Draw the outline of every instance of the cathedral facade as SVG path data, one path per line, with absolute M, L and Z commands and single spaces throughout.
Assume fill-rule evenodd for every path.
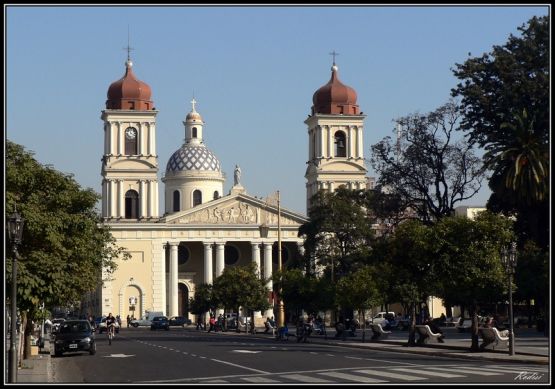
M 119 268 L 112 274 L 103 274 L 103 283 L 97 292 L 88 296 L 82 307 L 88 314 L 142 317 L 148 311 L 161 311 L 168 316 L 184 316 L 193 321 L 194 317 L 189 310 L 188 302 L 200 283 L 211 283 L 228 266 L 241 266 L 255 261 L 262 278 L 268 279 L 278 268 L 277 242 L 279 233 L 282 244 L 283 267 L 301 257 L 303 241 L 298 235 L 298 228 L 308 220 L 304 215 L 282 208 L 278 204 L 250 195 L 240 182 L 241 170 L 236 166 L 233 185 L 226 194 L 224 187 L 226 179 L 217 156 L 204 143 L 205 124 L 193 98 L 191 110 L 183 122 L 184 137 L 181 145 L 168 159 L 161 180 L 165 186 L 162 200 L 158 195 L 158 156 L 156 148 L 156 110 L 150 87 L 135 76 L 132 62 L 128 57 L 124 76 L 109 86 L 105 108 L 102 112 L 104 147 L 101 170 L 102 180 L 102 217 L 120 247 L 130 254 L 130 260 L 117 260 Z M 332 191 L 340 186 L 363 190 L 366 186 L 362 134 L 364 116 L 356 103 L 356 92 L 339 81 L 337 67 L 334 62 L 330 81 L 314 93 L 312 111 L 305 123 L 308 127 L 307 210 L 310 206 L 310 197 L 320 189 Z M 257 312 L 255 317 L 278 316 L 270 309 L 266 312 Z M 159 215 L 160 204 L 165 211 Z M 272 290 L 272 281 L 266 284 Z

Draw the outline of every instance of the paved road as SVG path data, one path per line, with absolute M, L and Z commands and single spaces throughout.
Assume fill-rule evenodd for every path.
M 133 383 L 374 383 L 394 382 L 413 383 L 531 383 L 548 382 L 548 366 L 450 358 L 423 355 L 394 353 L 386 351 L 334 346 L 328 344 L 285 342 L 278 342 L 268 337 L 253 337 L 244 335 L 198 332 L 192 329 L 173 328 L 169 331 L 151 331 L 146 328 L 123 329 L 110 347 L 105 336 L 98 336 L 98 351 L 94 357 L 87 354 L 69 354 L 59 358 L 52 358 L 53 381 L 60 383 L 89 383 L 110 382 Z

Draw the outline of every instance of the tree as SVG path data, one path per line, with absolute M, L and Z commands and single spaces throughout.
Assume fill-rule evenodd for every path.
M 478 214 L 474 220 L 458 216 L 444 218 L 433 226 L 432 247 L 432 258 L 435 258 L 435 272 L 437 279 L 441 281 L 438 296 L 455 304 L 468 307 L 472 320 L 472 339 L 471 350 L 478 350 L 478 329 L 477 314 L 480 303 L 495 303 L 502 299 L 503 293 L 507 289 L 506 275 L 500 260 L 500 250 L 503 245 L 507 245 L 513 238 L 512 221 L 505 217 L 485 211 Z
M 189 299 L 189 305 L 191 313 L 198 315 L 204 315 L 205 313 L 216 309 L 217 305 L 213 292 L 212 285 L 203 283 L 196 287 L 194 297 Z
M 256 264 L 251 261 L 248 265 L 240 267 L 226 267 L 221 275 L 214 280 L 213 287 L 213 295 L 218 307 L 226 309 L 232 307 L 237 313 L 242 306 L 247 313 L 253 316 L 255 311 L 268 309 L 271 305 L 268 299 L 270 292 L 265 285 L 265 280 L 259 279 Z M 236 330 L 239 332 L 239 325 Z M 254 317 L 252 321 L 254 325 Z
M 115 241 L 107 227 L 102 224 L 100 216 L 95 208 L 100 196 L 91 189 L 82 189 L 71 175 L 59 172 L 49 166 L 44 166 L 34 159 L 31 152 L 26 151 L 23 147 L 8 140 L 6 151 L 6 206 L 9 211 L 17 204 L 17 210 L 25 220 L 23 240 L 18 249 L 19 253 L 17 279 L 17 304 L 23 318 L 22 322 L 29 336 L 32 329 L 31 321 L 38 317 L 41 303 L 49 310 L 56 306 L 65 306 L 78 302 L 84 293 L 93 291 L 102 284 L 102 268 L 109 274 L 116 270 L 116 258 L 128 259 L 129 255 L 121 248 L 116 246 Z M 11 285 L 11 266 L 6 261 L 6 284 Z
M 364 209 L 366 195 L 364 191 L 351 190 L 340 187 L 334 192 L 319 191 L 313 198 L 312 204 L 314 204 L 309 213 L 310 220 L 299 228 L 299 236 L 304 238 L 305 257 L 313 263 L 326 267 L 333 283 L 344 274 L 356 269 L 366 258 L 373 234 L 367 213 Z
M 431 227 L 425 225 L 419 220 L 410 220 L 399 225 L 393 234 L 382 244 L 386 247 L 376 251 L 385 257 L 381 259 L 390 271 L 386 273 L 386 283 L 390 285 L 390 297 L 395 299 L 402 303 L 411 307 L 411 324 L 409 332 L 408 346 L 415 346 L 416 305 L 426 300 L 429 295 L 437 295 L 439 288 L 435 265 L 435 257 L 431 255 Z
M 457 105 L 452 100 L 427 115 L 413 114 L 395 120 L 404 128 L 398 141 L 394 143 L 390 137 L 386 137 L 372 147 L 371 165 L 380 176 L 378 183 L 385 189 L 401 198 L 404 206 L 413 209 L 418 218 L 429 224 L 453 213 L 456 204 L 470 198 L 480 190 L 484 176 L 479 158 L 475 156 L 472 145 L 459 140 L 455 141 L 454 136 L 460 125 L 460 115 Z
M 363 333 L 362 341 L 365 342 L 366 325 L 365 310 L 370 308 L 378 303 L 379 299 L 379 292 L 377 286 L 379 280 L 373 268 L 369 266 L 365 266 L 339 280 L 337 286 L 337 290 L 341 292 L 337 294 L 337 300 L 340 306 L 352 308 L 356 309 L 362 313 Z
M 549 16 L 535 17 L 518 28 L 522 36 L 510 35 L 506 45 L 494 46 L 492 52 L 468 59 L 462 64 L 457 64 L 453 72 L 461 81 L 452 91 L 452 96 L 462 96 L 461 104 L 464 114 L 461 129 L 467 133 L 470 142 L 476 143 L 487 151 L 484 157 L 487 168 L 494 171 L 489 184 L 493 192 L 488 203 L 488 209 L 497 212 L 501 211 L 508 215 L 515 214 L 518 220 L 515 226 L 519 234 L 521 246 L 527 239 L 533 239 L 545 250 L 549 244 L 549 214 L 548 185 L 550 110 L 550 61 Z

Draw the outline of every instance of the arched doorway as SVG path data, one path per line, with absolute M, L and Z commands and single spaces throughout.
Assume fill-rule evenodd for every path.
M 182 283 L 179 283 L 178 290 L 178 314 L 179 316 L 183 316 L 188 319 L 189 309 L 189 291 L 186 285 Z

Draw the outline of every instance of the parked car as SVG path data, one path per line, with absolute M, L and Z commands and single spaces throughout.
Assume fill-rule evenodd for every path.
M 100 334 L 107 330 L 106 319 L 106 317 L 103 317 L 100 322 L 99 327 L 98 325 L 99 332 Z M 114 322 L 115 326 L 115 332 L 118 333 L 119 333 L 120 327 L 119 323 L 116 321 Z
M 169 330 L 169 326 L 170 326 L 168 318 L 165 316 L 157 316 L 152 319 L 151 326 L 150 325 L 151 330 L 162 329 Z
M 383 326 L 387 317 L 388 320 L 394 320 L 395 318 L 395 313 L 393 312 L 379 312 L 374 316 L 372 318 L 368 324 L 380 324 Z
M 96 346 L 94 330 L 87 320 L 67 320 L 61 325 L 54 338 L 54 352 L 55 356 L 60 356 L 65 352 L 73 352 L 88 351 L 90 355 L 94 355 L 96 352 Z
M 172 326 L 179 326 L 183 327 L 186 325 L 192 324 L 191 323 L 191 321 L 185 317 L 183 316 L 174 316 L 169 319 L 169 325 Z
M 163 316 L 163 312 L 147 312 L 147 314 L 141 318 L 140 319 L 132 320 L 130 323 L 130 325 L 136 328 L 136 327 L 143 326 L 150 326 L 154 317 L 161 316 Z

